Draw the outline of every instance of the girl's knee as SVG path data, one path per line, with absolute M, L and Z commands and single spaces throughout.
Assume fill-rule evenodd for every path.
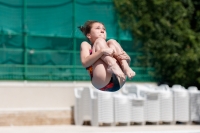
M 117 41 L 113 39 L 110 39 L 106 42 L 109 44 L 113 44 L 117 43 Z
M 95 43 L 98 43 L 103 45 L 107 43 L 106 42 L 105 39 L 101 38 L 99 38 L 95 40 Z
M 114 48 L 118 50 L 121 50 L 122 49 L 120 45 L 116 40 L 112 39 L 111 39 L 107 41 L 107 45 L 110 47 Z
M 106 39 L 101 38 L 97 38 L 99 39 L 96 39 L 94 45 L 92 46 L 96 49 L 94 50 L 98 50 L 104 48 L 108 48 L 108 46 L 105 40 Z

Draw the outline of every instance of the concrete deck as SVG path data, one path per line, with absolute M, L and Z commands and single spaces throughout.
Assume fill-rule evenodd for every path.
M 200 133 L 200 125 L 154 125 L 136 126 L 108 126 L 98 127 L 84 126 L 64 125 L 58 126 L 52 125 L 54 126 L 6 126 L 0 127 L 0 133 Z

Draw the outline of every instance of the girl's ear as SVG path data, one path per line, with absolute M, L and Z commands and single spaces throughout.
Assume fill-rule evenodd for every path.
M 86 35 L 89 40 L 91 37 L 90 33 L 89 33 Z

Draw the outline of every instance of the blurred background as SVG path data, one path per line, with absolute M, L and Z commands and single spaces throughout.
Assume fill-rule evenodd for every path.
M 1 70 L 0 79 L 5 80 L 22 80 L 69 81 L 89 81 L 90 79 L 85 68 L 82 67 L 80 60 L 80 43 L 86 39 L 78 29 L 78 26 L 83 25 L 88 20 L 97 20 L 103 22 L 107 28 L 108 38 L 113 38 L 119 41 L 123 47 L 130 55 L 132 59 L 131 67 L 136 71 L 137 75 L 132 81 L 153 81 L 152 77 L 147 72 L 153 69 L 151 68 L 141 67 L 136 57 L 141 53 L 134 48 L 133 39 L 130 32 L 121 30 L 116 17 L 116 12 L 114 9 L 114 5 L 112 0 L 98 1 L 93 0 L 79 1 L 64 0 L 54 1 L 43 1 L 39 0 L 37 1 L 25 0 L 12 1 L 1 2 L 1 45 L 1 64 L 0 68 Z
M 199 0 L 173 0 L 169 1 L 161 0 L 145 0 L 141 1 L 135 0 L 59 0 L 0 0 L 0 93 L 1 100 L 0 103 L 0 126 L 19 125 L 93 125 L 112 124 L 121 125 L 137 124 L 141 125 L 149 123 L 154 125 L 166 123 L 170 125 L 179 123 L 184 124 L 199 124 L 200 118 L 199 110 L 200 106 L 199 98 L 200 78 L 200 4 Z M 95 91 L 90 82 L 90 78 L 87 72 L 80 62 L 80 43 L 86 39 L 77 27 L 82 25 L 88 20 L 96 20 L 102 22 L 106 27 L 108 39 L 116 39 L 131 58 L 131 68 L 136 72 L 136 76 L 132 80 L 128 80 L 126 84 L 119 92 L 111 94 L 105 98 L 111 105 L 107 105 L 109 108 L 97 106 L 101 103 L 101 93 Z M 129 110 L 117 121 L 118 117 L 116 110 L 125 110 Z M 168 102 L 169 106 L 164 108 L 161 98 L 164 94 Z M 161 117 L 164 109 L 168 109 L 167 120 L 162 120 Z M 132 119 L 131 113 L 130 109 L 137 109 L 138 105 L 140 108 Z M 100 112 L 106 114 L 106 110 L 112 110 L 108 115 L 101 118 Z M 121 101 L 125 101 L 119 104 L 120 109 L 117 108 L 117 100 Z M 84 114 L 83 110 L 87 107 L 89 114 Z M 100 114 L 95 114 L 90 110 L 96 110 Z M 137 120 L 133 119 L 137 116 L 142 116 Z M 106 100 L 101 104 L 105 105 Z M 186 112 L 180 113 L 183 109 Z M 195 97 L 192 102 L 191 97 Z M 83 99 L 87 99 L 85 103 Z

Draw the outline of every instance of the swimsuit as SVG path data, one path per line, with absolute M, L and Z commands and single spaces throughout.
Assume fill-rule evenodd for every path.
M 120 89 L 120 85 L 117 77 L 115 74 L 112 74 L 110 81 L 105 87 L 99 89 L 99 90 L 104 91 L 114 92 L 119 90 Z M 86 68 L 86 71 L 87 69 L 91 78 L 92 81 L 93 75 L 93 69 L 92 65 Z M 90 49 L 90 54 L 92 54 L 92 52 Z

